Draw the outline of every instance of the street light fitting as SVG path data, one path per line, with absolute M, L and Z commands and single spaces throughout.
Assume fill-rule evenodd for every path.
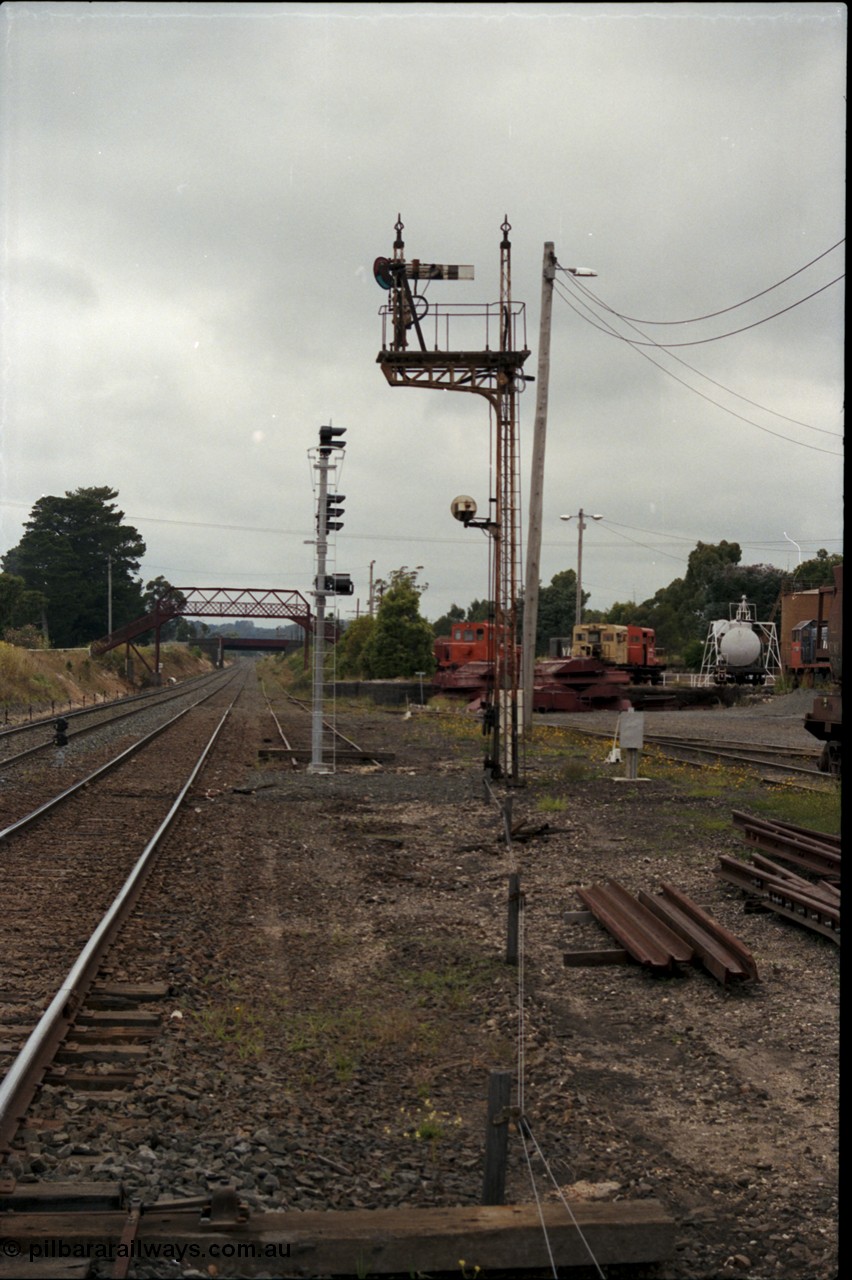
M 583 598 L 582 589 L 582 557 L 583 533 L 586 526 L 585 520 L 586 514 L 582 508 L 575 514 L 564 514 L 559 517 L 563 522 L 576 518 L 578 522 L 578 547 L 576 581 L 575 620 L 575 626 L 579 625 L 582 621 Z M 594 522 L 603 519 L 603 514 L 595 513 L 589 516 Z
M 597 277 L 598 273 L 594 270 L 590 268 L 580 267 L 569 267 L 566 270 L 575 277 Z

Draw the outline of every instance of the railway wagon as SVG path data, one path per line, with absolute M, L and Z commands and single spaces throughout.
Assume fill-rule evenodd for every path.
M 843 571 L 840 565 L 833 568 L 834 586 L 827 618 L 826 649 L 833 687 L 832 691 L 815 696 L 811 709 L 805 715 L 804 728 L 824 744 L 819 763 L 820 771 L 839 775 L 841 767 L 842 729 L 842 655 Z
M 572 636 L 572 657 L 598 658 L 620 671 L 626 671 L 632 682 L 657 684 L 661 683 L 665 665 L 657 654 L 655 633 L 653 629 L 632 624 L 624 625 L 613 625 L 605 623 L 575 625 Z
M 760 686 L 777 677 L 781 670 L 781 663 L 776 624 L 758 620 L 755 606 L 743 596 L 737 604 L 729 604 L 729 619 L 716 619 L 709 624 L 702 661 L 701 681 L 718 685 Z
M 625 710 L 630 705 L 624 695 L 630 677 L 626 671 L 616 670 L 614 664 L 599 657 L 571 656 L 535 663 L 532 702 L 534 711 L 589 711 L 595 709 Z M 454 623 L 450 635 L 436 639 L 433 650 L 437 667 L 433 682 L 434 688 L 453 693 L 464 693 L 471 699 L 485 697 L 493 686 L 493 657 L 488 650 L 493 634 L 493 624 L 487 621 Z M 521 646 L 516 647 L 517 671 L 521 664 Z
M 832 677 L 829 653 L 829 616 L 836 593 L 836 584 L 832 582 L 813 589 L 788 593 L 782 597 L 782 633 L 781 652 L 784 672 L 796 685 L 828 680 Z

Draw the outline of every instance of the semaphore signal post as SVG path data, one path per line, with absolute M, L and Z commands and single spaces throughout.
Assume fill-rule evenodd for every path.
M 499 302 L 487 304 L 435 304 L 419 291 L 420 281 L 473 280 L 473 266 L 425 263 L 406 259 L 402 237 L 403 224 L 398 217 L 392 258 L 378 258 L 374 265 L 374 277 L 390 296 L 380 312 L 383 318 L 382 348 L 377 359 L 389 384 L 479 394 L 488 400 L 491 411 L 493 478 L 487 519 L 458 516 L 467 525 L 484 528 L 490 538 L 490 593 L 494 624 L 490 630 L 492 684 L 485 709 L 484 731 L 490 736 L 490 748 L 484 764 L 494 776 L 519 781 L 519 708 L 520 664 L 517 611 L 521 587 L 519 526 L 520 522 L 517 397 L 526 379 L 521 370 L 530 353 L 526 343 L 524 305 L 512 302 L 510 225 L 506 218 L 501 226 Z M 479 344 L 460 341 L 473 331 Z

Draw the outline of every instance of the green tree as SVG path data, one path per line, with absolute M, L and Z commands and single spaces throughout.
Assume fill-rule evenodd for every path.
M 147 583 L 143 595 L 143 608 L 145 613 L 153 611 L 158 601 L 173 600 L 183 606 L 186 602 L 186 596 L 161 575 Z M 161 626 L 161 639 L 168 640 L 187 641 L 196 637 L 197 630 L 195 625 L 187 621 L 185 617 L 179 616 Z
M 540 588 L 539 595 L 536 640 L 536 655 L 543 656 L 548 654 L 550 639 L 554 637 L 571 637 L 576 618 L 576 591 L 577 585 L 576 570 L 568 569 L 554 575 L 548 587 Z M 589 596 L 584 591 L 583 596 L 584 605 Z
M 420 614 L 420 594 L 425 588 L 417 587 L 416 572 L 403 568 L 390 574 L 390 582 L 383 592 L 371 634 L 364 645 L 361 653 L 363 669 L 368 678 L 378 679 L 414 676 L 419 670 L 429 674 L 434 670 L 433 637 L 432 627 Z
M 472 622 L 485 621 L 493 618 L 494 614 L 494 607 L 492 601 L 485 599 L 476 599 L 469 604 L 465 615 L 465 619 Z
M 454 624 L 464 621 L 466 616 L 465 611 L 462 607 L 452 603 L 447 613 L 435 621 L 432 625 L 433 633 L 436 638 L 449 635 Z
M 820 548 L 815 557 L 799 564 L 789 580 L 785 576 L 785 585 L 795 586 L 803 590 L 833 583 L 833 567 L 843 563 L 843 556 L 838 554 L 829 554 L 826 549 Z
M 655 629 L 658 651 L 665 651 L 670 662 L 679 659 L 686 661 L 697 643 L 703 645 L 709 625 L 714 620 L 728 618 L 732 606 L 736 606 L 744 596 L 755 608 L 758 620 L 768 620 L 779 594 L 783 575 L 780 570 L 768 565 L 741 566 L 741 549 L 738 543 L 723 541 L 718 544 L 698 543 L 689 556 L 686 574 L 657 591 L 652 598 L 641 603 L 617 601 L 607 612 L 607 620 L 616 624 L 633 623 Z
M 364 649 L 372 635 L 375 627 L 375 619 L 366 613 L 360 616 L 349 623 L 335 650 L 336 673 L 339 678 L 360 678 L 366 675 L 364 664 Z
M 11 638 L 13 633 L 31 638 L 42 627 L 47 601 L 42 593 L 28 589 L 25 580 L 16 574 L 0 573 L 0 636 L 12 643 L 20 642 Z M 27 647 L 35 647 L 28 640 Z
M 20 543 L 2 558 L 3 569 L 22 578 L 29 590 L 42 593 L 47 601 L 47 618 L 51 643 L 57 647 L 84 646 L 107 631 L 108 601 L 110 594 L 114 629 L 144 613 L 140 580 L 133 576 L 146 549 L 138 530 L 123 523 L 125 514 L 113 504 L 118 492 L 105 486 L 66 491 L 64 497 L 44 496 L 35 503 Z

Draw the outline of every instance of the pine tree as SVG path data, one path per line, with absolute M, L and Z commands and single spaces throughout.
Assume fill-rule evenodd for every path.
M 141 582 L 133 576 L 146 549 L 138 530 L 124 523 L 124 513 L 113 504 L 118 492 L 106 486 L 66 491 L 64 497 L 44 496 L 35 503 L 20 543 L 2 558 L 3 569 L 22 578 L 30 591 L 40 592 L 47 600 L 46 613 L 50 640 L 55 648 L 85 646 L 106 632 L 110 610 L 114 629 L 144 613 Z

